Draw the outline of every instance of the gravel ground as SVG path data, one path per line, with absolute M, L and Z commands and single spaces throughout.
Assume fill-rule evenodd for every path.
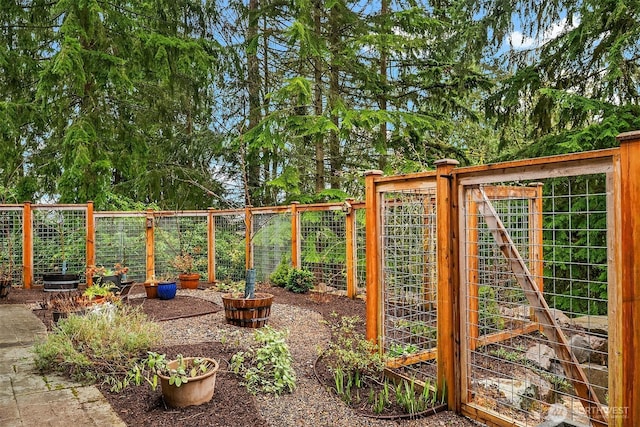
M 312 427 L 325 426 L 346 427 L 403 426 L 407 427 L 428 426 L 477 426 L 482 425 L 450 412 L 445 412 L 417 420 L 386 421 L 363 417 L 358 415 L 325 389 L 316 379 L 313 372 L 313 366 L 320 349 L 324 348 L 329 340 L 329 332 L 326 326 L 321 323 L 322 317 L 319 313 L 299 307 L 273 303 L 269 326 L 279 330 L 289 330 L 288 343 L 293 357 L 297 380 L 296 390 L 292 393 L 279 396 L 261 395 L 256 396 L 256 404 L 262 416 L 270 426 Z M 165 345 L 176 345 L 188 342 L 226 341 L 231 340 L 236 344 L 251 341 L 253 330 L 234 327 L 226 324 L 223 315 L 216 313 L 209 315 L 171 321 L 171 328 L 165 331 Z M 202 298 L 222 305 L 220 293 L 211 291 L 180 290 L 179 294 Z

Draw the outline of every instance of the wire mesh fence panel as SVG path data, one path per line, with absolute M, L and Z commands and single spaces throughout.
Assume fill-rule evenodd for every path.
M 83 275 L 86 268 L 86 208 L 44 207 L 33 207 L 33 269 L 35 282 L 41 282 L 43 273 L 70 273 Z
M 127 278 L 140 282 L 146 280 L 146 220 L 144 214 L 118 215 L 110 215 L 106 213 L 95 214 L 95 239 L 96 265 L 112 269 L 117 264 L 128 267 Z
M 356 248 L 355 252 L 356 256 L 355 262 L 356 270 L 356 287 L 358 295 L 366 292 L 366 226 L 365 228 L 366 213 L 365 209 L 358 209 L 355 211 L 356 217 L 355 224 L 356 244 Z
M 245 279 L 246 255 L 245 245 L 246 239 L 246 228 L 244 211 L 239 213 L 218 214 L 214 217 L 215 223 L 215 273 L 216 281 L 228 283 L 231 282 L 241 281 Z
M 4 277 L 11 278 L 13 285 L 17 285 L 22 283 L 23 245 L 23 207 L 2 207 L 0 210 L 0 278 Z
M 155 272 L 157 277 L 175 277 L 182 272 L 179 267 L 173 265 L 178 255 L 190 255 L 193 259 L 192 271 L 206 277 L 207 271 L 207 238 L 207 215 L 204 211 L 201 215 L 177 213 L 172 215 L 163 215 L 155 217 L 154 240 Z
M 527 182 L 521 182 L 521 196 L 512 191 L 510 197 L 492 197 L 492 185 L 465 189 L 465 273 L 464 278 L 467 312 L 463 314 L 466 346 L 466 383 L 471 402 L 519 424 L 533 426 L 556 417 L 587 425 L 605 418 L 608 386 L 606 317 L 607 311 L 607 182 L 604 174 L 543 179 L 536 195 L 532 196 Z
M 327 210 L 317 211 L 300 211 L 300 236 L 301 268 L 312 271 L 318 284 L 322 287 L 326 286 L 327 290 L 346 290 L 346 232 L 345 213 L 340 210 Z
M 253 250 L 253 259 L 257 280 L 265 282 L 269 280 L 269 276 L 283 263 L 289 266 L 291 265 L 291 213 L 253 213 L 253 236 L 252 240 Z
M 382 340 L 383 350 L 388 358 L 401 358 L 421 354 L 421 363 L 403 367 L 405 374 L 423 380 L 434 380 L 436 376 L 435 355 L 434 349 L 437 345 L 437 316 L 436 213 L 435 190 L 428 190 L 385 193 L 381 206 L 382 222 Z

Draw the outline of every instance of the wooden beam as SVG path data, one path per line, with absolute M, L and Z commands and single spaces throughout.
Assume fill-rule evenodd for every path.
M 86 217 L 86 264 L 85 268 L 91 265 L 95 265 L 96 261 L 95 236 L 95 228 L 94 205 L 92 201 L 87 202 Z M 86 282 L 87 286 L 92 286 L 92 274 L 86 274 Z
M 391 358 L 386 361 L 385 364 L 386 367 L 392 369 L 427 361 L 434 360 L 437 356 L 437 349 L 431 349 L 422 351 L 409 355 Z
M 452 238 L 453 234 L 452 221 L 453 201 L 454 195 L 452 189 L 452 171 L 459 162 L 451 159 L 443 159 L 435 162 L 436 168 L 436 205 L 437 227 L 437 269 L 438 273 L 437 290 L 437 378 L 438 390 L 447 390 L 446 400 L 449 408 L 454 409 L 456 405 L 455 380 L 455 342 L 454 335 L 455 325 L 453 284 L 452 277 L 453 253 Z
M 154 241 L 154 235 L 155 223 L 154 212 L 152 209 L 148 209 L 145 221 L 146 239 L 146 279 L 145 281 L 149 282 L 155 279 L 155 259 L 154 250 L 155 246 Z
M 620 172 L 621 176 L 620 189 L 621 193 L 620 226 L 619 243 L 621 247 L 622 255 L 620 270 L 620 276 L 623 280 L 622 285 L 622 347 L 622 361 L 623 407 L 616 410 L 626 411 L 626 416 L 623 422 L 624 426 L 636 426 L 640 421 L 640 334 L 637 329 L 640 324 L 640 216 L 637 209 L 640 204 L 640 139 L 640 131 L 623 133 L 617 137 L 620 144 Z
M 607 426 L 607 418 L 597 397 L 573 352 L 572 352 L 567 339 L 557 323 L 535 281 L 498 215 L 482 188 L 474 190 L 479 210 L 483 216 L 493 237 L 501 251 L 507 260 L 516 279 L 522 288 L 530 305 L 534 309 L 535 315 L 542 326 L 542 331 L 548 339 L 572 384 L 579 399 L 595 425 L 599 427 Z
M 516 336 L 528 334 L 540 330 L 539 324 L 535 323 L 528 323 L 528 324 L 521 326 L 517 328 L 504 331 L 500 331 L 487 335 L 485 335 L 478 339 L 476 344 L 476 348 L 484 346 L 495 343 L 501 342 Z
M 381 288 L 380 283 L 380 240 L 379 219 L 380 213 L 379 196 L 376 190 L 376 186 L 375 179 L 382 176 L 382 171 L 376 170 L 372 170 L 365 173 L 366 233 L 366 338 L 372 342 L 377 343 L 381 333 L 380 314 L 381 316 L 380 297 Z
M 33 282 L 33 232 L 32 207 L 31 202 L 25 202 L 23 209 L 23 249 L 22 247 L 23 253 L 22 255 L 23 259 L 23 285 L 25 289 L 31 289 Z

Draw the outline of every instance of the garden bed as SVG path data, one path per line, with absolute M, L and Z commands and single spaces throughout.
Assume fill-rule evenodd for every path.
M 314 365 L 321 350 L 326 347 L 329 339 L 328 328 L 321 322 L 334 312 L 339 316 L 358 316 L 365 318 L 365 301 L 324 294 L 294 294 L 283 289 L 259 285 L 258 290 L 275 294 L 274 302 L 269 324 L 276 329 L 289 331 L 288 342 L 293 357 L 297 380 L 296 391 L 279 396 L 265 395 L 252 396 L 239 383 L 237 377 L 228 371 L 228 363 L 232 355 L 252 341 L 253 330 L 227 325 L 222 312 L 203 314 L 213 307 L 221 308 L 221 294 L 212 289 L 182 290 L 172 303 L 157 301 L 158 305 L 154 308 L 156 319 L 178 317 L 173 320 L 161 322 L 165 331 L 163 345 L 153 350 L 167 353 L 171 357 L 177 354 L 215 357 L 221 364 L 213 400 L 207 404 L 178 410 L 165 408 L 159 390 L 153 392 L 147 387 L 131 387 L 118 394 L 111 393 L 106 386 L 100 386 L 101 390 L 120 417 L 130 426 L 232 426 L 236 425 L 269 426 L 410 426 L 446 425 L 451 426 L 472 426 L 477 424 L 448 411 L 422 420 L 391 421 L 365 417 L 347 406 L 315 378 Z M 42 292 L 14 289 L 8 303 L 34 303 Z M 152 300 L 138 301 L 138 295 L 134 295 L 130 303 L 152 306 Z M 192 314 L 203 308 L 202 315 L 185 317 L 179 314 Z M 359 326 L 359 332 L 364 333 L 364 321 Z

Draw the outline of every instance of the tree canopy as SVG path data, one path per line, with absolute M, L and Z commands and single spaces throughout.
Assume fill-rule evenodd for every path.
M 275 204 L 290 201 L 322 201 L 362 195 L 362 171 L 374 168 L 393 173 L 425 170 L 441 157 L 455 157 L 464 164 L 611 147 L 618 132 L 640 128 L 640 2 L 634 1 L 452 1 L 254 0 L 248 1 L 159 0 L 108 2 L 100 0 L 8 0 L 0 3 L 0 139 L 0 195 L 4 202 L 40 201 L 83 202 L 94 200 L 99 209 L 140 203 L 175 209 Z

